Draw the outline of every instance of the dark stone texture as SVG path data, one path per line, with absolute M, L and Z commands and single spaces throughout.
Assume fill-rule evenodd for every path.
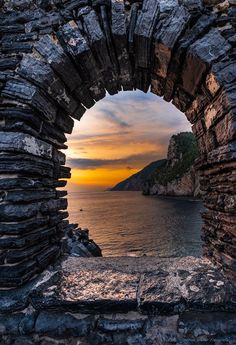
M 194 258 L 164 259 L 143 257 L 141 258 L 102 258 L 98 260 L 93 258 L 68 258 L 46 271 L 37 278 L 26 284 L 24 288 L 1 292 L 0 297 L 1 312 L 0 316 L 1 324 L 0 337 L 4 344 L 10 344 L 17 339 L 21 345 L 30 344 L 50 345 L 61 344 L 65 345 L 81 342 L 86 345 L 107 343 L 108 344 L 169 344 L 179 345 L 186 344 L 209 344 L 218 345 L 225 339 L 227 345 L 233 345 L 235 337 L 235 313 L 234 292 L 233 288 L 229 281 L 206 259 Z M 172 309 L 179 297 L 184 308 Z M 160 283 L 165 285 L 160 295 L 154 293 L 160 287 Z M 122 304 L 114 304 L 114 292 Z M 148 316 L 144 307 L 147 302 L 149 303 Z M 216 297 L 218 292 L 218 299 L 216 304 L 210 304 Z M 107 289 L 111 284 L 115 286 L 114 290 Z M 87 296 L 86 303 L 81 302 Z M 130 305 L 132 299 L 137 302 Z M 173 294 L 177 290 L 177 297 Z M 225 303 L 221 305 L 223 299 Z M 23 311 L 18 310 L 23 307 Z M 128 278 L 125 282 L 124 277 Z
M 60 106 L 68 112 L 68 113 L 73 114 L 78 106 L 77 102 L 67 93 L 64 86 L 61 82 L 59 78 L 55 76 L 49 65 L 42 62 L 42 61 L 34 59 L 27 56 L 22 59 L 21 64 L 17 72 L 23 77 L 27 79 L 31 82 L 42 87 L 52 98 L 58 102 Z
M 70 168 L 65 166 L 65 155 L 59 151 L 67 148 L 65 133 L 71 133 L 74 125 L 73 117 L 79 121 L 85 111 L 105 96 L 107 91 L 112 95 L 121 90 L 139 89 L 147 93 L 151 84 L 151 91 L 169 101 L 186 114 L 192 125 L 199 146 L 200 156 L 196 164 L 199 170 L 207 216 L 203 216 L 204 253 L 234 281 L 236 276 L 235 251 L 235 151 L 236 126 L 235 113 L 236 106 L 235 39 L 235 0 L 162 0 L 158 1 L 78 0 L 18 0 L 0 1 L 1 40 L 0 77 L 0 150 L 0 268 L 2 273 L 0 287 L 11 288 L 25 283 L 64 253 L 83 256 L 102 255 L 99 247 L 76 228 L 72 231 L 67 219 L 65 192 L 55 190 L 67 183 L 61 178 L 70 178 Z M 118 279 L 121 295 L 114 293 L 113 300 L 96 301 L 95 309 L 107 311 L 112 306 L 118 310 L 133 308 L 148 309 L 150 302 L 155 313 L 163 312 L 174 313 L 193 305 L 193 301 L 205 309 L 205 298 L 211 305 L 216 304 L 216 286 L 212 287 L 212 295 L 204 295 L 198 284 L 208 284 L 207 278 L 199 270 L 191 281 L 196 291 L 191 291 L 181 272 L 169 271 L 163 266 L 156 274 L 142 273 L 143 287 L 139 286 L 141 275 L 124 273 L 121 278 L 117 271 L 110 273 Z M 122 321 L 116 330 L 123 335 L 107 336 L 114 324 L 104 317 L 100 324 L 99 336 L 94 340 L 90 333 L 89 339 L 96 343 L 116 342 L 123 344 L 149 343 L 150 338 L 127 330 L 127 338 Z M 93 305 L 94 291 L 81 293 L 78 305 L 89 309 Z M 171 343 L 179 341 L 164 332 L 161 339 L 162 324 L 160 334 L 154 336 L 156 343 Z M 133 283 L 130 300 L 126 301 L 123 282 L 126 278 Z M 81 275 L 74 279 L 82 289 L 86 288 Z M 196 341 L 213 341 L 208 336 L 194 336 Z M 55 296 L 48 291 L 51 300 L 43 301 L 50 307 Z M 218 308 L 222 308 L 223 296 L 220 291 Z M 139 302 L 133 294 L 138 290 L 141 294 Z M 155 333 L 156 320 L 148 329 Z M 100 272 L 97 278 L 102 280 L 105 276 Z M 168 278 L 175 289 L 169 289 Z M 104 289 L 111 280 L 102 284 Z M 82 270 L 87 280 L 89 274 Z M 98 287 L 94 281 L 91 288 Z M 7 339 L 10 344 L 16 341 Z M 172 321 L 165 319 L 166 324 Z M 217 337 L 218 344 L 222 339 Z
M 234 288 L 225 278 L 208 260 L 189 257 L 177 259 L 143 258 L 70 258 L 63 262 L 60 287 L 47 297 L 47 290 L 36 296 L 32 296 L 32 301 L 35 309 L 50 308 L 58 308 L 59 310 L 89 313 L 97 311 L 102 313 L 110 311 L 117 312 L 125 312 L 138 309 L 145 314 L 157 314 L 166 315 L 182 313 L 188 310 L 234 311 Z
M 166 78 L 171 57 L 174 46 L 187 24 L 190 19 L 190 15 L 184 6 L 180 6 L 175 9 L 172 13 L 170 17 L 168 17 L 164 23 L 160 33 L 158 31 L 155 41 L 155 51 L 156 63 L 155 72 L 158 76 L 162 78 Z
M 93 326 L 93 317 L 85 315 L 76 316 L 76 315 L 63 313 L 59 312 L 48 312 L 44 311 L 40 312 L 35 325 L 35 331 L 40 334 L 43 333 L 48 335 L 52 334 L 54 336 L 61 337 L 59 336 L 67 337 L 71 336 L 75 337 L 88 335 L 89 331 Z
M 14 132 L 3 132 L 2 134 L 1 132 L 0 143 L 0 150 L 4 151 L 19 152 L 27 153 L 48 159 L 52 159 L 52 146 L 40 140 L 39 140 L 32 136 L 26 134 Z
M 214 61 L 225 55 L 230 48 L 230 46 L 223 37 L 222 37 L 217 29 L 213 29 L 202 38 L 198 40 L 192 45 L 188 51 L 182 75 L 183 83 L 183 87 L 189 94 L 195 95 L 197 89 L 202 81 L 203 76 L 208 70 Z
M 179 81 L 183 66 L 183 61 L 185 57 L 186 52 L 190 45 L 194 43 L 196 39 L 197 39 L 213 25 L 217 15 L 212 15 L 210 16 L 206 15 L 202 15 L 197 21 L 194 26 L 186 30 L 185 33 L 178 42 L 178 46 L 173 55 L 168 69 L 168 73 L 165 88 L 164 99 L 169 102 L 173 96 L 174 90 L 178 81 Z
M 2 93 L 3 96 L 8 97 L 14 99 L 19 99 L 20 102 L 24 102 L 31 105 L 41 113 L 47 120 L 52 122 L 55 121 L 57 109 L 54 103 L 45 96 L 42 91 L 41 91 L 33 85 L 21 80 L 12 80 L 7 81 L 6 85 Z
M 64 52 L 62 48 L 53 38 L 48 35 L 44 35 L 35 45 L 35 48 L 47 61 L 50 65 L 55 71 L 61 77 L 63 82 L 69 87 L 72 92 L 81 85 L 82 81 L 80 76 L 71 62 L 68 56 Z
M 151 54 L 151 49 L 152 37 L 155 26 L 158 18 L 159 12 L 159 3 L 154 0 L 145 0 L 142 7 L 142 11 L 137 20 L 135 29 L 134 34 L 135 47 L 136 57 L 136 65 L 142 68 L 146 68 L 150 67 L 151 59 L 150 52 Z
M 128 51 L 127 38 L 126 32 L 127 30 L 126 23 L 125 10 L 124 3 L 116 0 L 112 0 L 111 4 L 112 8 L 112 20 L 111 29 L 114 43 L 119 67 L 120 82 L 124 90 L 128 90 L 132 89 L 132 75 L 131 68 Z

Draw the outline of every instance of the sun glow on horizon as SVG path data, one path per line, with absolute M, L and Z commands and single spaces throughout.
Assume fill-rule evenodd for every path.
M 104 99 L 95 104 L 93 108 L 89 109 L 83 117 L 80 122 L 76 121 L 73 132 L 68 138 L 68 150 L 65 152 L 67 157 L 67 165 L 72 168 L 72 176 L 68 183 L 66 189 L 70 191 L 86 190 L 104 190 L 111 187 L 135 173 L 139 171 L 145 166 L 153 161 L 166 157 L 167 147 L 171 135 L 184 131 L 192 130 L 185 116 L 172 105 L 164 101 L 151 93 L 145 94 L 140 91 L 120 92 L 118 95 L 112 96 L 107 95 Z

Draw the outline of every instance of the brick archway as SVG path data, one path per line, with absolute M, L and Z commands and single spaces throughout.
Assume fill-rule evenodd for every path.
M 98 0 L 58 1 L 54 0 L 36 1 L 1 1 L 1 52 L 0 67 L 1 71 L 0 146 L 1 150 L 0 163 L 0 286 L 4 288 L 20 286 L 45 268 L 62 253 L 63 233 L 67 218 L 65 193 L 55 189 L 67 183 L 61 179 L 70 177 L 70 169 L 64 166 L 66 157 L 59 150 L 65 148 L 65 133 L 72 133 L 74 118 L 79 120 L 86 110 L 105 96 L 107 90 L 111 95 L 123 90 L 141 89 L 145 92 L 149 90 L 169 101 L 186 114 L 187 118 L 193 125 L 193 131 L 198 141 L 201 154 L 198 164 L 201 174 L 201 187 L 204 192 L 204 201 L 206 208 L 203 227 L 204 253 L 230 276 L 235 276 L 236 266 L 235 248 L 236 158 L 236 134 L 235 115 L 236 99 L 235 24 L 236 8 L 228 2 L 205 0 L 174 0 L 164 1 L 148 0 L 142 1 Z

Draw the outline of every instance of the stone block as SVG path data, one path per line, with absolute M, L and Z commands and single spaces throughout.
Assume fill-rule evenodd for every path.
M 60 80 L 54 73 L 49 65 L 37 59 L 27 56 L 22 59 L 20 66 L 18 70 L 19 75 L 33 83 L 43 88 L 48 95 L 52 97 L 59 105 L 69 113 L 73 113 L 79 105 L 74 98 L 67 92 L 63 84 Z
M 151 49 L 152 37 L 154 29 L 158 19 L 159 11 L 159 5 L 158 1 L 152 0 L 145 0 L 142 6 L 142 10 L 137 20 L 134 32 L 135 52 L 136 66 L 143 68 L 149 68 L 152 59 L 150 55 L 151 53 Z
M 178 0 L 171 0 L 167 1 L 165 0 L 161 0 L 159 1 L 160 7 L 160 12 L 162 19 L 164 16 L 164 18 L 174 10 L 178 5 Z
M 212 337 L 226 335 L 233 333 L 236 325 L 236 320 L 234 314 L 235 313 L 217 312 L 213 314 L 211 313 L 193 312 L 189 312 L 180 316 L 179 323 L 179 331 L 186 336 L 194 335 L 199 338 L 205 336 Z
M 56 125 L 66 133 L 71 134 L 74 126 L 74 120 L 70 117 L 65 115 L 63 111 L 59 111 L 57 114 L 56 119 Z
M 116 0 L 111 0 L 111 30 L 115 48 L 117 58 L 119 67 L 119 76 L 120 82 L 124 89 L 132 89 L 132 76 L 131 67 L 129 59 L 127 40 L 127 28 L 125 10 L 124 3 L 120 1 Z
M 195 14 L 196 14 L 200 12 L 201 13 L 203 9 L 203 1 L 201 0 L 181 0 L 180 3 L 185 6 L 186 6 L 189 12 Z
M 95 102 L 91 94 L 88 89 L 84 86 L 81 86 L 74 90 L 74 92 L 75 98 L 79 100 L 87 109 L 91 108 L 95 103 Z
M 189 107 L 193 101 L 193 97 L 187 93 L 185 91 L 181 86 L 177 86 L 177 88 L 176 88 L 172 103 L 181 111 L 183 112 L 187 112 L 186 111 Z
M 82 80 L 76 69 L 73 65 L 69 58 L 64 52 L 58 41 L 57 41 L 48 35 L 45 35 L 36 43 L 34 47 L 46 60 L 50 65 L 55 72 L 60 76 L 62 80 L 68 87 L 72 91 L 73 91 L 82 84 Z
M 33 49 L 33 44 L 28 42 L 3 42 L 1 46 L 0 50 L 2 54 L 11 54 L 26 53 L 31 53 Z
M 38 269 L 36 265 L 36 262 L 32 260 L 27 261 L 27 262 L 12 266 L 13 265 L 7 266 L 8 265 L 2 266 L 0 266 L 0 282 L 2 287 L 18 287 L 22 285 L 31 278 L 33 277 L 36 272 L 38 272 Z
M 28 247 L 46 239 L 48 239 L 52 236 L 56 234 L 56 229 L 54 226 L 53 228 L 47 229 L 35 229 L 35 231 L 27 234 L 24 235 L 26 236 L 18 237 L 7 237 L 7 236 L 1 239 L 0 240 L 0 248 L 5 249 L 14 249 L 18 248 L 19 249 L 23 248 Z M 39 208 L 40 204 L 35 204 L 35 207 Z M 23 218 L 30 218 L 27 215 Z
M 99 71 L 90 48 L 89 47 L 87 42 L 79 30 L 78 26 L 73 21 L 61 27 L 58 33 L 58 37 L 63 47 L 66 51 L 71 57 L 74 61 L 77 67 L 80 71 L 81 76 L 86 82 L 91 83 L 97 80 L 99 76 Z
M 49 246 L 50 249 L 51 245 L 49 242 L 49 240 L 45 240 L 43 241 L 42 241 L 38 244 L 27 247 L 25 247 L 22 249 L 15 249 L 8 250 L 6 254 L 5 255 L 5 263 L 9 264 L 13 264 L 18 263 L 25 260 L 29 260 L 36 257 L 35 256 L 41 251 L 45 252 Z
M 112 55 L 113 45 L 110 50 L 108 54 L 109 43 L 106 38 L 100 26 L 99 20 L 96 14 L 96 12 L 89 7 L 84 7 L 83 10 L 84 12 L 81 14 L 83 22 L 83 27 L 85 31 L 87 39 L 88 39 L 89 45 L 93 53 L 94 57 L 96 57 L 96 62 L 101 73 L 104 84 L 109 93 L 113 94 L 117 92 L 118 84 L 117 86 L 116 67 L 116 60 L 113 65 Z
M 12 120 L 14 122 L 20 121 L 20 120 L 26 124 L 27 125 L 39 132 L 42 125 L 43 120 L 39 118 L 38 114 L 35 114 L 33 110 L 28 106 L 25 105 L 23 108 L 23 106 L 21 107 L 16 105 L 13 107 L 0 107 L 0 119 L 6 121 L 6 119 Z
M 187 10 L 184 6 L 180 6 L 175 9 L 172 13 L 166 20 L 163 25 L 161 30 L 156 39 L 155 44 L 155 53 L 156 63 L 155 72 L 158 76 L 162 78 L 166 78 L 170 61 L 172 55 L 173 49 L 177 41 L 186 27 L 191 17 Z
M 8 334 L 14 335 L 15 334 L 17 335 L 26 333 L 30 333 L 33 331 L 34 327 L 34 323 L 36 319 L 36 313 L 26 314 L 22 312 L 23 313 L 9 314 L 8 316 L 4 315 L 4 316 L 0 315 L 0 322 L 1 326 L 0 333 L 1 335 Z
M 6 155 L 8 154 L 0 156 L 0 173 L 4 174 L 8 173 L 12 174 L 13 173 L 18 174 L 16 173 L 27 174 L 27 176 L 29 172 L 33 175 L 40 176 L 53 177 L 55 172 L 54 165 L 51 161 L 31 155 L 17 154 Z
M 130 17 L 129 21 L 128 36 L 128 44 L 129 52 L 133 54 L 134 54 L 134 33 L 137 20 L 139 12 L 139 4 L 137 3 L 133 3 L 131 6 Z
M 159 96 L 163 96 L 164 92 L 165 79 L 158 77 L 154 74 L 152 74 L 151 77 L 151 92 Z
M 21 190 L 5 191 L 1 192 L 0 201 L 17 203 L 22 202 L 29 202 L 47 199 L 54 198 L 56 197 L 56 191 L 50 190 L 36 190 L 32 188 L 31 190 Z
M 59 210 L 66 209 L 67 209 L 67 199 L 50 199 L 49 201 L 43 202 L 40 205 L 40 211 L 44 214 L 48 214 L 52 213 L 52 214 Z
M 232 88 L 230 89 L 222 90 L 217 96 L 205 109 L 204 114 L 205 124 L 207 129 L 208 129 L 221 119 L 226 113 L 230 111 L 234 114 L 235 110 L 230 110 L 236 106 L 236 89 Z
M 53 122 L 55 121 L 57 109 L 56 105 L 48 98 L 43 93 L 43 92 L 33 85 L 22 80 L 12 80 L 7 81 L 6 85 L 2 92 L 2 95 L 18 101 L 24 103 L 31 105 L 36 109 L 44 116 L 47 121 Z
M 216 139 L 219 145 L 224 145 L 236 139 L 236 112 L 232 113 L 229 113 L 226 115 L 224 117 L 221 121 L 214 126 L 214 130 L 216 137 Z
M 203 135 L 206 131 L 205 125 L 203 120 L 201 119 L 194 123 L 194 125 L 192 127 L 192 131 L 195 137 L 197 138 Z
M 0 60 L 0 71 L 12 69 L 13 70 L 15 69 L 19 62 L 19 59 L 18 58 L 9 56 L 10 57 L 2 57 Z
M 27 22 L 25 25 L 25 32 L 28 33 L 32 32 L 33 31 L 40 31 L 46 29 L 44 28 L 49 28 L 58 27 L 63 21 L 61 15 L 58 13 L 50 13 L 45 15 L 41 18 Z
M 1 236 L 8 235 L 20 236 L 31 232 L 47 225 L 48 221 L 48 219 L 44 217 L 40 217 L 38 218 L 34 218 L 19 222 L 12 222 L 8 223 L 4 222 L 5 223 L 0 223 L 0 234 Z
M 36 321 L 35 328 L 36 332 L 40 334 L 46 334 L 50 335 L 51 334 L 58 337 L 63 337 L 74 336 L 72 337 L 80 336 L 84 336 L 88 335 L 90 331 L 94 326 L 95 321 L 93 317 L 85 314 L 77 314 L 57 312 L 53 312 L 41 311 Z
M 100 317 L 98 320 L 97 328 L 105 332 L 129 332 L 127 331 L 135 332 L 140 331 L 144 326 L 147 317 L 135 312 L 129 312 L 131 313 L 123 314 L 119 314 L 108 316 L 110 315 Z
M 151 79 L 151 75 L 145 69 L 141 68 L 136 68 L 133 78 L 134 80 L 134 87 L 141 90 L 146 93 L 147 93 L 150 87 Z
M 207 160 L 208 164 L 212 164 L 230 162 L 232 161 L 235 162 L 236 156 L 236 142 L 233 142 L 226 145 L 222 146 L 221 146 L 217 148 L 211 152 L 209 152 L 207 156 Z M 235 166 L 235 163 L 232 165 Z
M 45 142 L 27 134 L 16 132 L 1 132 L 0 141 L 0 149 L 3 151 L 7 151 L 27 153 L 44 158 L 49 159 L 53 158 L 52 157 L 53 149 L 51 145 Z
M 169 102 L 173 96 L 176 85 L 178 82 L 181 83 L 180 76 L 182 71 L 183 65 L 183 61 L 187 50 L 190 46 L 192 44 L 199 38 L 199 36 L 204 34 L 204 32 L 211 28 L 215 21 L 217 15 L 202 15 L 197 21 L 194 25 L 187 28 L 184 34 L 178 41 L 170 63 L 168 68 L 168 72 L 167 77 L 165 88 L 164 99 Z
M 205 108 L 210 104 L 211 100 L 207 94 L 207 93 L 203 91 L 203 92 L 196 96 L 191 104 L 186 111 L 185 114 L 187 118 L 192 124 L 196 122 L 199 119 L 203 117 L 204 117 L 204 108 Z
M 46 268 L 51 262 L 56 261 L 60 254 L 60 247 L 55 245 L 53 245 L 51 244 L 48 248 L 42 251 L 37 255 L 35 259 L 38 267 L 42 270 Z
M 215 62 L 221 58 L 224 57 L 231 47 L 227 42 L 221 35 L 217 29 L 212 29 L 209 33 L 192 44 L 188 51 L 182 73 L 183 87 L 189 94 L 195 95 L 198 88 L 201 83 L 204 76 L 206 74 L 213 62 Z
M 236 62 L 232 60 L 224 62 L 220 62 L 216 64 L 214 64 L 211 71 L 208 75 L 206 80 L 206 84 L 208 89 L 212 95 L 213 96 L 215 96 L 222 86 L 233 84 L 236 79 Z
M 18 205 L 8 204 L 0 204 L 0 209 L 1 213 L 0 217 L 0 221 L 7 221 L 7 222 L 23 220 L 29 218 L 33 217 L 37 215 L 39 209 L 39 205 L 37 204 L 32 203 L 30 204 L 25 204 L 27 205 L 21 204 L 22 205 L 16 204 Z

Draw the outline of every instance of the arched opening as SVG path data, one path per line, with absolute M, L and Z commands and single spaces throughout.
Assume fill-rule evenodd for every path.
M 73 118 L 80 119 L 87 109 L 92 107 L 94 103 L 105 97 L 106 90 L 112 95 L 121 90 L 139 89 L 145 92 L 149 90 L 169 101 L 184 113 L 193 126 L 193 132 L 197 139 L 200 151 L 198 165 L 206 210 L 203 216 L 204 254 L 226 272 L 229 277 L 235 277 L 235 85 L 235 51 L 234 23 L 235 9 L 231 2 L 222 5 L 216 1 L 171 2 L 147 0 L 143 2 L 129 1 L 85 1 L 71 3 L 43 2 L 38 4 L 0 3 L 3 10 L 3 30 L 2 49 L 4 56 L 1 67 L 4 71 L 1 80 L 1 158 L 0 251 L 0 285 L 4 288 L 12 288 L 20 286 L 45 269 L 52 262 L 63 254 L 65 241 L 64 235 L 68 222 L 67 203 L 64 192 L 56 189 L 65 185 L 64 179 L 70 177 L 70 169 L 65 166 L 65 157 L 60 150 L 65 148 L 65 133 L 71 133 L 73 128 Z M 19 9 L 26 6 L 30 12 L 22 15 Z
M 79 227 L 89 229 L 90 236 L 101 249 L 103 256 L 147 256 L 172 257 L 193 256 L 200 257 L 202 253 L 201 231 L 202 223 L 200 212 L 204 210 L 199 193 L 199 184 L 197 172 L 194 168 L 194 161 L 199 155 L 194 153 L 196 143 L 187 142 L 193 146 L 188 151 L 195 156 L 190 159 L 190 163 L 186 162 L 187 147 L 180 148 L 176 139 L 173 146 L 168 154 L 171 136 L 178 134 L 180 138 L 191 134 L 191 126 L 185 116 L 172 105 L 151 93 L 144 94 L 140 91 L 127 91 L 111 96 L 107 95 L 85 114 L 81 121 L 75 123 L 73 131 L 68 137 L 67 164 L 72 168 L 71 177 L 66 186 L 68 203 L 69 223 L 79 223 Z M 169 154 L 169 182 L 161 181 L 157 184 L 151 181 L 158 169 L 158 165 L 162 166 L 162 175 L 167 174 L 166 159 Z M 138 173 L 151 164 L 141 181 L 135 177 L 126 185 L 117 184 Z M 144 188 L 150 180 L 149 189 L 154 197 L 146 197 L 142 194 L 147 192 Z M 158 185 L 165 190 L 156 191 Z M 86 254 L 81 251 L 81 256 Z

